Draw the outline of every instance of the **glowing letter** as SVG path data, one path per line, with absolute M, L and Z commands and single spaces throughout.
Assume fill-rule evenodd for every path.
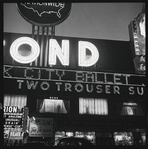
M 65 83 L 65 91 L 70 91 L 71 92 L 72 91 L 71 88 L 72 85 L 69 83 Z
M 56 65 L 56 56 L 58 57 L 62 64 L 66 66 L 67 65 L 68 67 L 69 63 L 69 41 L 67 40 L 62 40 L 62 49 L 59 45 L 58 42 L 54 39 L 50 39 L 49 55 L 49 65 Z
M 139 95 L 143 95 L 144 94 L 144 90 L 143 87 L 140 87 L 140 90 L 139 87 L 137 87 L 137 92 Z M 141 93 L 140 91 L 141 89 Z
M 61 88 L 59 87 L 63 84 L 60 82 L 56 82 L 57 88 L 57 89 L 59 92 Z
M 129 87 L 129 91 L 132 91 L 128 93 L 131 95 L 135 94 L 135 93 L 134 89 L 133 91 L 134 87 Z
M 75 85 L 75 90 L 78 92 L 82 92 L 83 90 L 83 85 L 79 83 Z M 77 88 L 80 87 L 80 89 Z
M 39 55 L 40 51 L 40 48 L 37 42 L 33 39 L 29 37 L 21 37 L 17 39 L 12 43 L 12 44 L 10 48 L 10 54 L 14 60 L 18 61 L 17 62 L 25 64 L 33 62 Z M 19 47 L 23 44 L 27 44 L 31 46 L 31 52 L 28 56 L 24 56 L 19 53 L 18 51 Z
M 36 89 L 38 82 L 37 80 L 34 84 L 34 81 L 29 82 L 28 80 L 27 82 L 27 88 L 30 89 L 32 88 L 34 91 Z
M 119 86 L 113 86 L 114 90 L 114 94 L 117 94 L 115 93 L 120 94 L 120 90 Z
M 40 86 L 42 90 L 48 90 L 50 86 L 51 85 L 47 82 L 42 82 Z
M 103 92 L 102 87 L 102 85 L 98 85 L 96 86 L 97 90 L 97 93 L 102 93 Z
M 22 85 L 22 83 L 25 81 L 23 80 L 17 80 L 18 83 L 19 81 L 19 89 L 21 89 Z
M 79 54 L 79 63 L 78 61 L 79 66 L 81 66 L 88 67 L 93 65 L 98 61 L 99 57 L 99 53 L 97 48 L 96 47 L 96 46 L 89 42 L 83 41 L 79 41 L 79 52 L 78 50 Z M 91 57 L 89 58 L 87 58 L 86 51 L 87 48 L 91 53 Z

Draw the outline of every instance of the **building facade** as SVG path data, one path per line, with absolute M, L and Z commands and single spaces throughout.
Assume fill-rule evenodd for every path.
M 43 141 L 51 145 L 56 145 L 61 138 L 66 137 L 83 137 L 89 139 L 95 146 L 104 146 L 108 145 L 117 146 L 142 146 L 146 144 L 146 110 L 145 105 L 146 83 L 145 70 L 146 72 L 145 57 L 145 15 L 144 11 L 137 16 L 129 25 L 130 41 L 121 41 L 83 38 L 79 38 L 55 36 L 54 31 L 54 26 L 51 27 L 45 18 L 50 15 L 44 10 L 51 9 L 50 13 L 54 16 L 58 17 L 57 23 L 63 21 L 70 14 L 71 4 L 59 3 L 25 3 L 21 3 L 17 5 L 21 12 L 21 14 L 28 22 L 27 16 L 32 24 L 32 34 L 10 33 L 4 33 L 3 42 L 4 40 L 3 53 L 4 60 L 3 67 L 4 89 L 3 103 L 4 119 L 4 146 L 19 146 L 29 141 Z M 35 16 L 32 22 L 29 14 L 26 9 Z M 65 9 L 66 13 L 58 12 L 56 8 Z M 44 19 L 40 19 L 43 13 L 47 13 Z M 61 20 L 59 19 L 63 14 L 67 14 Z M 51 18 L 50 24 L 56 23 Z M 31 12 L 35 9 L 39 10 Z M 48 34 L 51 30 L 51 35 Z
M 4 38 L 6 43 L 4 47 L 4 64 L 3 68 L 4 72 L 4 111 L 5 115 L 14 115 L 11 113 L 24 113 L 17 116 L 22 115 L 20 124 L 16 121 L 20 120 L 11 116 L 13 120 L 7 116 L 5 120 L 5 138 L 14 138 L 18 135 L 24 139 L 24 134 L 28 134 L 28 139 L 33 140 L 40 140 L 53 141 L 55 145 L 61 137 L 72 136 L 85 137 L 92 141 L 96 145 L 132 145 L 139 144 L 144 145 L 146 140 L 145 97 L 145 74 L 139 74 L 135 73 L 135 70 L 130 47 L 130 42 L 80 38 L 58 37 L 54 37 L 54 40 L 49 38 L 49 42 L 51 46 L 47 49 L 46 42 L 46 35 L 41 42 L 42 36 L 40 35 L 35 37 L 33 43 L 30 39 L 32 35 L 24 34 L 5 33 Z M 31 61 L 30 54 L 34 45 L 37 46 L 39 42 L 40 52 L 37 59 L 27 64 L 22 62 Z M 44 119 L 52 121 L 52 125 L 41 125 Z M 22 134 L 17 134 L 16 126 L 17 127 L 22 130 Z M 28 112 L 26 118 L 25 117 L 26 111 Z M 48 54 L 45 56 L 46 50 Z M 32 122 L 32 118 L 36 119 Z M 18 109 L 14 110 L 16 106 Z M 24 110 L 26 106 L 28 109 Z

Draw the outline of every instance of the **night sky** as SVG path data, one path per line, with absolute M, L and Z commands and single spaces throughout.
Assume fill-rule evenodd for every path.
M 55 35 L 60 36 L 77 37 L 90 38 L 101 39 L 118 40 L 129 41 L 129 35 L 128 26 L 131 20 L 132 22 L 136 16 L 141 12 L 143 5 L 143 3 L 110 3 L 101 3 L 97 2 L 99 3 L 73 3 L 72 5 L 71 12 L 68 18 L 63 22 L 55 27 Z M 30 23 L 29 23 L 23 18 L 21 16 L 17 10 L 17 7 L 15 3 L 4 3 L 4 32 L 26 33 L 27 33 L 31 34 L 32 30 L 32 27 Z

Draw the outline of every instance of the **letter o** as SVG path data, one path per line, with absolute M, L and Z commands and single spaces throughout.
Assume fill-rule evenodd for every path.
M 82 92 L 83 90 L 83 85 L 81 84 L 76 84 L 75 86 L 75 90 L 78 92 Z M 80 87 L 80 89 L 77 88 Z
M 40 86 L 42 90 L 48 90 L 50 86 L 51 85 L 47 82 L 42 82 Z M 42 87 L 45 85 L 46 85 L 46 87 Z
M 10 50 L 10 54 L 14 60 L 20 63 L 26 64 L 29 63 L 33 62 L 39 55 L 40 53 L 40 49 L 39 45 L 33 38 L 27 37 L 21 37 L 17 39 L 11 44 Z M 23 56 L 18 52 L 18 48 L 23 44 L 27 44 L 31 46 L 31 53 L 27 56 Z
M 9 107 L 9 112 L 12 112 L 12 107 Z

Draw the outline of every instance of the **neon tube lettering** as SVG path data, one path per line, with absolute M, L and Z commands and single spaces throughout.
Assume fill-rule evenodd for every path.
M 63 65 L 68 66 L 69 64 L 69 41 L 67 40 L 62 40 L 62 49 L 59 45 L 58 42 L 54 39 L 50 39 L 50 44 L 48 45 L 50 45 L 49 49 L 50 47 L 49 54 L 49 65 L 56 65 L 56 56 L 57 56 Z
M 40 53 L 40 48 L 37 42 L 33 39 L 29 37 L 21 37 L 17 39 L 12 43 L 12 44 L 10 48 L 10 54 L 14 60 L 20 63 L 26 64 L 29 63 L 33 62 L 39 55 Z M 18 50 L 21 45 L 24 45 L 22 44 L 27 44 L 31 46 L 31 52 L 28 56 L 24 56 L 19 53 Z
M 99 58 L 99 54 L 98 50 L 95 45 L 89 42 L 83 41 L 79 41 L 79 52 L 78 50 L 79 54 L 78 56 L 79 61 L 78 65 L 79 63 L 79 67 L 80 66 L 88 67 L 93 65 L 97 62 Z M 89 58 L 87 58 L 86 51 L 87 48 L 91 53 L 91 57 Z
M 10 47 L 10 54 L 12 58 L 16 61 L 20 63 L 25 64 L 31 63 L 37 59 L 40 53 L 40 47 L 38 43 L 32 38 L 28 37 L 20 37 L 13 42 Z M 48 58 L 49 56 L 48 63 L 50 65 L 56 65 L 57 61 L 57 57 L 59 59 L 62 65 L 67 66 L 69 65 L 69 40 L 62 40 L 62 47 L 60 47 L 60 46 L 56 40 L 57 39 L 49 39 L 49 53 Z M 89 42 L 85 41 L 79 41 L 78 46 L 78 65 L 82 67 L 88 67 L 93 65 L 98 61 L 99 57 L 99 52 L 96 46 L 93 44 Z M 31 51 L 29 55 L 25 56 L 20 54 L 19 51 L 19 47 L 24 44 L 26 44 L 30 46 L 31 47 Z M 91 54 L 92 55 L 87 55 L 86 50 L 89 50 Z

